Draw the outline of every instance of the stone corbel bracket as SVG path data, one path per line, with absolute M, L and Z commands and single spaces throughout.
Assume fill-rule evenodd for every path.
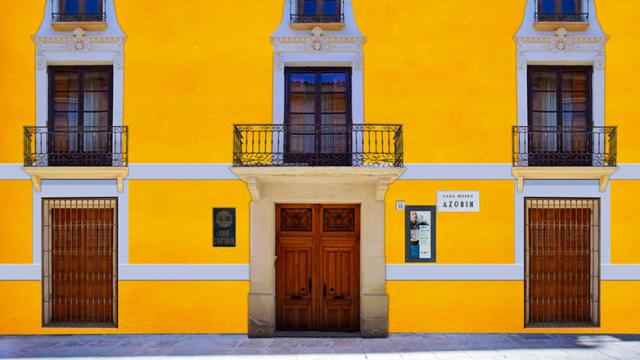
M 518 192 L 523 192 L 525 180 L 573 179 L 586 180 L 591 180 L 595 179 L 599 181 L 599 191 L 603 193 L 606 192 L 607 186 L 611 177 L 618 169 L 618 167 L 513 167 L 512 174 L 516 180 Z
M 261 167 L 257 168 L 251 167 L 232 167 L 231 170 L 235 175 L 246 183 L 253 200 L 260 200 L 262 197 L 262 184 L 269 183 L 287 184 L 288 183 L 301 183 L 316 184 L 320 186 L 328 184 L 338 184 L 342 183 L 349 184 L 359 183 L 371 185 L 375 186 L 375 196 L 377 201 L 384 201 L 385 196 L 389 186 L 405 172 L 405 168 L 363 168 L 341 167 Z
M 35 191 L 40 193 L 42 185 L 41 184 L 43 179 L 70 179 L 81 180 L 90 179 L 96 180 L 109 179 L 116 180 L 118 192 L 124 192 L 124 180 L 128 174 L 128 167 L 40 167 L 22 167 L 23 171 L 31 177 Z

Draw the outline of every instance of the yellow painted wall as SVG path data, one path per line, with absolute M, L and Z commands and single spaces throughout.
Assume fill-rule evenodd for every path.
M 638 220 L 635 214 L 638 202 L 640 204 L 640 181 L 614 181 L 610 182 L 611 200 L 611 263 L 616 264 L 640 264 L 640 233 L 637 229 Z
M 640 143 L 636 140 L 640 138 L 640 113 L 634 110 L 640 97 L 640 89 L 634 81 L 640 61 L 640 44 L 637 40 L 640 36 L 640 27 L 632 25 L 638 21 L 634 15 L 640 8 L 640 3 L 636 1 L 602 0 L 596 0 L 597 15 L 605 33 L 610 37 L 606 47 L 606 58 L 605 113 L 607 125 L 615 125 L 619 126 L 618 147 L 618 162 L 623 163 L 640 163 Z
M 44 14 L 44 1 L 28 1 L 24 2 L 0 1 L 0 13 L 4 14 L 0 27 L 0 50 L 2 71 L 0 71 L 0 101 L 2 130 L 0 132 L 0 163 L 17 163 L 23 160 L 23 151 L 22 126 L 35 124 L 35 47 L 30 38 L 36 32 Z
M 514 262 L 514 185 L 512 181 L 398 181 L 391 185 L 385 200 L 385 250 L 388 263 L 405 263 L 405 212 L 395 210 L 395 201 L 404 200 L 408 205 L 436 205 L 437 191 L 456 190 L 480 190 L 480 213 L 436 213 L 436 260 L 438 264 L 469 264 L 482 263 L 497 264 Z
M 186 263 L 248 263 L 249 249 L 249 208 L 250 196 L 245 183 L 238 181 L 129 181 L 129 263 L 156 263 L 163 264 Z M 213 247 L 213 207 L 235 207 L 237 216 L 236 229 L 236 247 L 230 248 Z
M 389 296 L 389 326 L 391 332 L 546 332 L 601 333 L 640 333 L 640 314 L 636 309 L 640 299 L 640 282 L 602 281 L 601 316 L 601 328 L 541 329 L 524 329 L 524 283 L 520 281 L 389 281 L 387 285 Z
M 181 3 L 151 0 L 117 0 L 117 12 L 121 25 L 128 36 L 125 51 L 125 100 L 124 119 L 131 127 L 131 162 L 180 162 L 193 163 L 232 162 L 233 123 L 271 123 L 272 47 L 268 39 L 279 23 L 282 13 L 281 3 L 272 1 L 255 0 L 250 3 L 233 1 L 191 0 Z
M 0 281 L 0 294 L 11 294 L 11 296 L 0 296 L 0 334 L 79 334 L 136 333 L 245 333 L 247 329 L 247 296 L 250 285 L 245 281 L 119 281 L 119 329 L 83 329 L 41 328 L 41 286 L 39 281 Z
M 365 113 L 367 122 L 399 122 L 405 125 L 405 153 L 407 162 L 509 162 L 511 149 L 509 127 L 516 122 L 515 44 L 512 39 L 523 17 L 525 1 L 486 0 L 482 2 L 482 11 L 471 11 L 479 6 L 477 0 L 432 1 L 404 0 L 399 3 L 382 0 L 354 0 L 356 19 L 368 41 L 365 47 Z M 232 1 L 191 0 L 187 6 L 151 0 L 115 0 L 118 18 L 128 37 L 125 49 L 125 123 L 131 126 L 131 162 L 227 162 L 231 161 L 232 123 L 267 123 L 271 121 L 272 47 L 268 39 L 280 21 L 283 1 L 251 1 L 249 5 Z M 30 39 L 46 13 L 43 0 L 23 3 L 0 1 L 0 11 L 6 15 L 0 29 L 0 51 L 3 55 L 3 71 L 0 75 L 0 106 L 3 110 L 3 130 L 0 134 L 0 162 L 20 162 L 22 149 L 21 126 L 34 123 L 35 110 L 34 45 Z M 640 29 L 631 25 L 640 5 L 632 1 L 597 0 L 597 15 L 610 40 L 607 45 L 606 97 L 606 123 L 620 126 L 620 162 L 640 162 L 640 144 L 633 140 L 640 136 L 640 115 L 633 111 L 634 100 L 640 96 L 640 89 L 628 80 L 640 60 Z
M 0 264 L 28 264 L 32 262 L 32 186 L 30 181 L 13 180 L 9 181 L 0 181 Z

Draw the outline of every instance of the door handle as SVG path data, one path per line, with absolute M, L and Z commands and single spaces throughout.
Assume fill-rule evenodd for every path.
M 326 298 L 326 284 L 323 284 L 323 297 Z
M 301 300 L 303 297 L 300 295 L 293 295 L 289 297 L 291 298 L 289 299 L 294 300 Z
M 312 291 L 312 280 L 310 277 L 308 280 L 308 291 L 310 295 Z
M 345 296 L 341 295 L 336 295 L 338 296 L 334 296 L 333 299 L 341 300 L 345 299 Z

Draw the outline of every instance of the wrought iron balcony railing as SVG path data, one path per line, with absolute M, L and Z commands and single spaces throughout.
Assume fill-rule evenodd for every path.
M 291 23 L 296 23 L 300 24 L 309 23 L 344 23 L 343 0 L 326 0 L 322 1 L 314 0 L 290 0 L 290 10 L 291 8 L 290 19 Z
M 617 128 L 612 126 L 602 127 L 594 127 L 590 129 L 584 129 L 572 127 L 529 127 L 513 126 L 513 167 L 528 167 L 537 166 L 554 167 L 573 166 L 596 167 L 615 167 L 617 163 Z
M 363 124 L 345 125 L 269 125 L 234 125 L 234 142 L 233 165 L 237 167 L 312 166 L 387 167 L 403 167 L 403 150 L 402 125 Z
M 58 6 L 57 8 L 52 2 L 52 20 L 54 23 L 65 22 L 106 22 L 106 14 L 105 10 L 106 2 L 105 0 L 99 0 L 98 4 L 93 2 L 93 6 L 99 8 L 89 10 L 85 8 L 84 10 L 74 9 L 78 11 L 68 11 Z M 86 7 L 88 0 L 84 0 L 83 7 Z
M 589 13 L 553 13 L 535 12 L 535 21 L 538 22 L 589 22 Z
M 128 126 L 102 127 L 30 127 L 24 127 L 24 167 L 40 167 L 61 166 L 82 167 L 87 166 L 94 167 L 98 166 L 105 167 L 126 167 L 128 163 Z

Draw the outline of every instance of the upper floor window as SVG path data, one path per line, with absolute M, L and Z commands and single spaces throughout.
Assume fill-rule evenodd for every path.
M 101 22 L 105 21 L 104 0 L 59 0 L 58 3 L 57 9 L 54 10 L 53 17 L 53 22 Z
M 588 12 L 583 7 L 583 0 L 537 0 L 536 21 L 543 22 L 588 22 Z
M 342 2 L 344 0 L 291 0 L 295 2 L 295 9 L 292 5 L 291 22 L 294 23 L 343 23 Z

